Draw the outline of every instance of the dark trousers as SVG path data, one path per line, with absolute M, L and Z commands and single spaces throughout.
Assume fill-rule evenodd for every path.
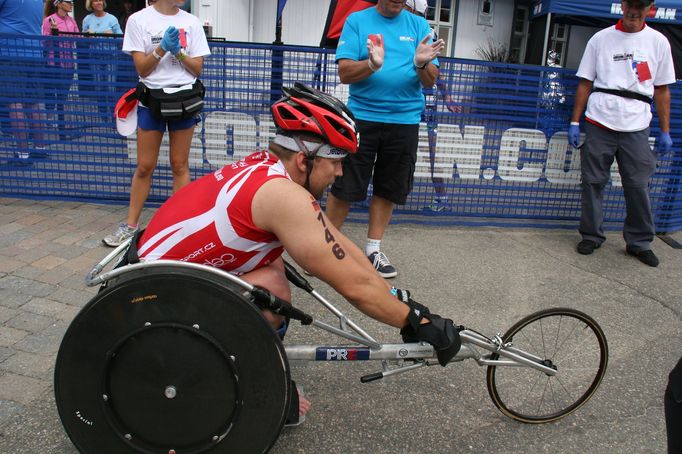
M 609 179 L 611 166 L 615 158 L 618 164 L 623 186 L 626 206 L 626 215 L 623 231 L 623 236 L 627 245 L 634 251 L 648 250 L 655 234 L 655 229 L 648 192 L 649 180 L 655 171 L 656 157 L 648 143 L 649 129 L 633 132 L 613 132 L 587 122 L 586 127 L 586 141 L 581 150 L 582 202 L 581 218 L 579 230 L 583 239 L 591 240 L 599 244 L 605 241 L 603 226 L 603 190 Z

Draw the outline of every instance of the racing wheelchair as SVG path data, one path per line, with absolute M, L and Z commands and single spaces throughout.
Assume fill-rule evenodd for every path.
M 98 294 L 84 306 L 71 323 L 60 346 L 55 367 L 54 390 L 59 415 L 66 432 L 79 451 L 88 454 L 129 453 L 266 453 L 276 442 L 295 398 L 288 361 L 380 361 L 381 371 L 360 378 L 363 383 L 438 364 L 434 348 L 428 343 L 380 343 L 321 295 L 291 266 L 285 263 L 288 280 L 311 295 L 338 320 L 334 325 L 317 319 L 265 291 L 219 269 L 198 264 L 173 261 L 158 261 L 124 265 L 105 271 L 129 246 L 125 242 L 99 262 L 86 277 L 87 286 L 102 285 Z M 470 359 L 487 368 L 486 385 L 494 405 L 505 415 L 520 422 L 534 424 L 555 421 L 577 410 L 593 396 L 606 372 L 608 357 L 607 341 L 601 327 L 590 316 L 571 308 L 551 308 L 525 316 L 504 333 L 488 337 L 470 328 L 460 327 L 461 348 L 451 362 Z M 346 343 L 335 346 L 307 345 L 284 345 L 261 314 L 263 308 L 339 336 Z

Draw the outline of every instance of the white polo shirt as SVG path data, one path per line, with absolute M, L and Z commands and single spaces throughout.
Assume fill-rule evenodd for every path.
M 601 30 L 589 40 L 577 72 L 578 77 L 592 81 L 594 87 L 635 92 L 652 98 L 655 86 L 669 85 L 676 81 L 670 45 L 667 39 L 659 32 L 645 25 L 641 31 L 634 33 L 623 32 L 619 21 L 617 25 Z M 652 116 L 650 105 L 641 101 L 596 91 L 589 96 L 585 114 L 587 118 L 615 131 L 629 132 L 643 130 L 649 126 Z

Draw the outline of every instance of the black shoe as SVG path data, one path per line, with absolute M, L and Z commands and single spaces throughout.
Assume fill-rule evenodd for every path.
M 627 254 L 636 257 L 640 261 L 645 264 L 652 267 L 657 267 L 659 263 L 659 260 L 652 250 L 646 250 L 636 251 L 632 249 L 628 246 L 626 249 Z
M 596 248 L 597 250 L 600 246 L 600 244 L 595 242 L 591 240 L 583 240 L 577 244 L 577 248 L 576 248 L 578 253 L 584 255 L 589 255 L 593 253 Z

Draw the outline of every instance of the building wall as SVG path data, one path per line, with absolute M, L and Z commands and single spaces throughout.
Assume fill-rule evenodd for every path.
M 192 12 L 200 18 L 204 24 L 208 22 L 213 28 L 213 37 L 222 37 L 230 41 L 235 41 L 265 43 L 272 43 L 275 39 L 275 24 L 277 4 L 277 0 L 193 0 Z M 282 40 L 285 44 L 318 46 L 321 38 L 329 8 L 330 0 L 288 0 L 284 9 L 282 24 Z
M 456 18 L 457 26 L 454 48 L 455 52 L 452 56 L 457 58 L 480 59 L 481 57 L 476 53 L 476 49 L 486 46 L 489 39 L 494 42 L 508 45 L 510 40 L 514 5 L 514 0 L 494 0 L 493 13 L 493 26 L 478 25 L 478 16 L 479 0 L 459 0 L 458 14 Z

